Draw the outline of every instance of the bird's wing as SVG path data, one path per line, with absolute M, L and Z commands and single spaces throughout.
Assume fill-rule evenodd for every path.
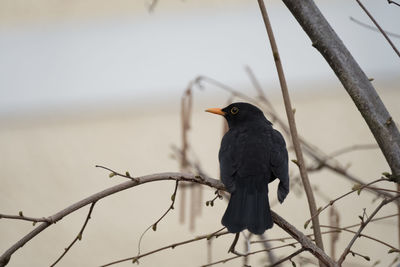
M 242 151 L 240 151 L 240 147 L 244 147 L 239 143 L 242 143 L 240 139 L 240 135 L 236 132 L 229 130 L 224 136 L 222 140 L 220 149 L 219 153 L 220 171 L 221 180 L 229 192 L 232 193 L 235 191 L 235 176 L 240 166 Z
M 286 144 L 282 135 L 277 130 L 273 130 L 272 135 L 272 141 L 273 147 L 271 157 L 271 168 L 273 175 L 279 179 L 280 181 L 278 188 L 278 201 L 283 202 L 289 191 L 289 184 L 288 161 L 288 153 L 286 148 Z

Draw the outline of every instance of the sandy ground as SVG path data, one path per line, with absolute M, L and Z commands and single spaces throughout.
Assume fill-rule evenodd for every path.
M 119 107 L 116 103 L 105 109 L 60 114 L 56 113 L 27 118 L 2 119 L 0 126 L 0 213 L 17 215 L 20 210 L 27 216 L 39 217 L 51 215 L 71 204 L 103 189 L 124 182 L 123 178 L 108 178 L 108 172 L 94 168 L 98 163 L 123 172 L 127 170 L 134 176 L 180 170 L 176 161 L 170 157 L 172 144 L 180 145 L 179 99 L 173 99 L 150 109 L 139 105 Z M 174 182 L 158 182 L 130 189 L 102 200 L 96 206 L 82 240 L 75 245 L 58 266 L 96 266 L 136 254 L 139 235 L 167 209 L 174 186 Z M 360 115 L 342 88 L 324 92 L 308 91 L 294 93 L 293 100 L 300 134 L 327 153 L 350 145 L 374 143 L 373 138 Z M 159 224 L 156 233 L 150 230 L 145 236 L 142 243 L 142 252 L 215 231 L 221 227 L 220 220 L 226 205 L 226 201 L 216 201 L 215 207 L 205 207 L 205 201 L 214 197 L 213 189 L 203 188 L 203 201 L 194 204 L 201 206 L 201 216 L 196 219 L 194 232 L 189 230 L 188 210 L 184 225 L 179 222 L 181 194 L 178 190 L 176 208 Z M 89 210 L 85 207 L 52 226 L 15 253 L 8 266 L 48 266 L 58 257 L 77 234 Z M 222 119 L 203 112 L 204 108 L 224 105 L 227 98 L 215 97 L 200 92 L 195 98 L 190 141 L 205 170 L 215 178 L 218 174 L 217 154 L 219 147 Z M 167 250 L 140 260 L 140 266 L 197 266 L 207 263 L 207 241 L 199 241 L 189 245 Z M 350 164 L 348 171 L 366 182 L 379 178 L 383 171 L 389 170 L 379 150 L 350 152 L 338 158 L 343 165 Z M 323 196 L 316 192 L 318 206 L 323 206 L 330 200 L 351 189 L 353 184 L 329 171 L 321 171 L 310 175 L 311 182 Z M 340 226 L 358 223 L 364 207 L 369 215 L 378 204 L 370 193 L 362 192 L 360 196 L 354 194 L 334 205 L 340 212 Z M 296 186 L 283 205 L 274 205 L 273 209 L 298 228 L 302 230 L 309 213 L 305 197 Z M 358 239 L 354 247 L 354 251 L 372 258 L 370 263 L 361 258 L 349 256 L 345 266 L 366 266 L 380 260 L 380 266 L 387 266 L 396 256 L 392 254 L 387 254 L 388 248 L 366 239 Z M 0 251 L 4 251 L 20 238 L 34 228 L 30 222 L 3 220 L 0 221 Z M 398 247 L 397 231 L 394 218 L 368 225 L 365 233 Z M 399 91 L 390 89 L 380 90 L 381 96 L 395 119 L 400 118 Z M 231 257 L 226 252 L 233 237 L 229 235 L 212 241 L 212 261 Z M 336 251 L 336 258 L 353 235 L 342 232 Z M 249 264 L 253 266 L 264 265 L 265 253 L 250 258 Z M 281 117 L 286 118 L 279 94 L 272 98 Z M 270 238 L 286 236 L 277 226 L 265 234 Z M 395 205 L 388 205 L 381 211 L 380 216 L 397 213 Z M 276 258 L 289 253 L 295 248 L 288 248 L 275 251 Z M 329 221 L 329 210 L 321 214 L 321 222 L 326 225 Z M 270 201 L 276 203 L 276 184 L 270 190 Z M 327 234 L 324 238 L 326 249 L 330 253 L 330 239 Z M 242 260 L 234 260 L 226 266 L 242 266 Z M 292 177 L 296 176 L 296 166 L 291 164 Z M 261 249 L 261 245 L 252 245 L 251 250 Z M 190 205 L 188 195 L 185 200 L 187 209 Z M 281 242 L 271 242 L 271 246 L 281 245 Z M 118 266 L 132 266 L 129 261 Z M 238 249 L 243 249 L 241 240 Z

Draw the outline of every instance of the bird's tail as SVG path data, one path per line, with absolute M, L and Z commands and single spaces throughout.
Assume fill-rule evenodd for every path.
M 268 186 L 257 187 L 247 184 L 236 187 L 235 191 L 232 194 L 228 206 L 222 219 L 222 224 L 232 233 L 238 233 L 245 229 L 246 229 L 255 234 L 262 234 L 266 230 L 272 228 L 273 224 L 268 197 Z

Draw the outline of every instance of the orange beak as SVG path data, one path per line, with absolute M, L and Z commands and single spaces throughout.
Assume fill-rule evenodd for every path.
M 219 108 L 210 108 L 204 111 L 208 112 L 224 116 L 226 113 L 224 112 Z

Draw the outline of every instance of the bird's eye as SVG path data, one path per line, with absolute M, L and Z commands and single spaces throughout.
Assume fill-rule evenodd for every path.
M 238 113 L 239 109 L 236 107 L 232 107 L 231 110 L 231 114 L 235 115 L 236 114 Z

